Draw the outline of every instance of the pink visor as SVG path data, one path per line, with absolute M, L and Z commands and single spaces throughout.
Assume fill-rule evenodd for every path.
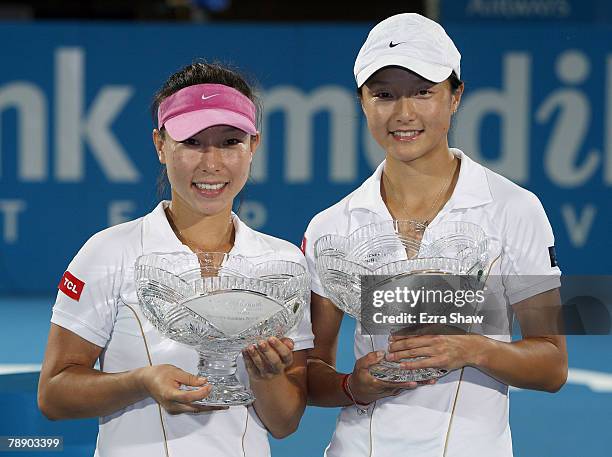
M 256 116 L 256 109 L 254 103 L 247 97 L 236 89 L 220 84 L 199 84 L 183 88 L 162 101 L 158 109 L 158 129 L 165 127 L 172 138 L 177 141 L 183 141 L 209 127 L 219 125 L 229 125 L 252 135 L 257 133 L 255 122 Z

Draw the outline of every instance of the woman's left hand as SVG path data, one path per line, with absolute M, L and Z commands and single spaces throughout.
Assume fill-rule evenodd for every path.
M 251 380 L 270 380 L 280 375 L 284 374 L 286 368 L 290 367 L 293 363 L 293 354 L 294 342 L 289 338 L 280 338 L 272 337 L 265 340 L 259 341 L 256 346 L 255 344 L 249 346 L 242 351 L 243 357 L 247 371 Z
M 389 350 L 386 356 L 389 361 L 399 362 L 403 359 L 421 357 L 427 358 L 408 362 L 401 362 L 401 369 L 407 369 L 436 368 L 450 371 L 467 366 L 478 366 L 478 357 L 483 337 L 475 334 L 469 335 L 430 335 L 408 336 L 394 336 L 390 338 Z

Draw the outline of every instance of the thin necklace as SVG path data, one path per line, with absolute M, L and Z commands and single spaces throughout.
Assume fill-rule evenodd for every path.
M 213 249 L 203 249 L 199 247 L 196 243 L 194 243 L 184 236 L 175 224 L 169 206 L 165 210 L 167 217 L 171 227 L 179 240 L 184 244 L 190 247 L 200 251 L 215 252 L 228 252 L 233 244 L 235 234 L 233 230 L 233 220 L 230 214 L 228 228 L 223 237 L 224 239 L 229 232 L 229 241 L 221 244 Z M 225 245 L 229 245 L 229 249 L 220 249 Z
M 451 182 L 456 170 L 457 165 L 452 167 L 452 168 L 450 173 L 442 186 L 436 196 L 436 197 L 428 211 L 428 214 L 433 217 L 427 218 L 423 221 L 416 220 L 412 220 L 415 224 L 415 230 L 424 232 L 427 227 L 435 215 L 435 210 L 441 196 L 447 189 Z M 383 176 L 389 184 L 390 189 L 392 193 L 399 196 L 396 190 L 388 176 L 383 172 Z M 404 200 L 399 199 L 404 210 L 409 217 L 410 213 L 407 207 Z

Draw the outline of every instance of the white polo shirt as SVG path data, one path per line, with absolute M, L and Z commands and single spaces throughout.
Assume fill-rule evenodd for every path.
M 94 235 L 82 248 L 67 268 L 70 274 L 85 283 L 78 301 L 59 291 L 51 321 L 104 349 L 100 358 L 101 369 L 105 372 L 122 372 L 149 365 L 172 364 L 188 372 L 197 373 L 198 357 L 196 350 L 162 336 L 142 314 L 137 298 L 134 279 L 134 264 L 138 256 L 154 252 L 191 251 L 175 237 L 164 212 L 165 202 L 161 202 L 151 213 L 139 219 L 109 228 Z M 205 456 L 258 457 L 270 455 L 267 431 L 252 407 L 231 407 L 225 410 L 196 414 L 170 415 L 150 397 L 100 419 L 96 455 L 102 457 L 170 457 L 200 455 Z M 257 258 L 261 261 L 279 259 L 306 264 L 304 257 L 297 247 L 286 241 L 254 231 L 233 215 L 235 242 L 231 254 Z M 295 340 L 295 351 L 313 347 L 309 306 L 300 323 L 287 335 Z M 248 386 L 248 376 L 240 355 L 237 374 L 241 382 Z
M 407 456 L 430 457 L 512 457 L 512 447 L 508 416 L 508 386 L 472 367 L 450 373 L 433 385 L 405 391 L 398 396 L 385 398 L 370 406 L 367 414 L 359 415 L 353 406 L 342 408 L 334 435 L 324 454 L 328 457 L 388 457 Z M 430 228 L 444 221 L 467 221 L 480 225 L 488 235 L 502 242 L 502 257 L 493 265 L 490 275 L 497 275 L 504 287 L 507 313 L 503 313 L 505 335 L 492 336 L 498 340 L 509 341 L 513 313 L 510 305 L 537 294 L 560 286 L 560 269 L 552 265 L 548 248 L 554 246 L 553 233 L 541 203 L 535 195 L 477 163 L 457 149 L 450 149 L 461 161 L 459 177 L 451 198 L 431 223 Z M 347 235 L 366 224 L 393 219 L 380 195 L 380 182 L 385 162 L 361 186 L 342 200 L 313 218 L 306 231 L 304 243 L 306 256 L 312 279 L 312 290 L 319 295 L 327 297 L 315 269 L 313 246 L 318 238 L 327 234 Z M 355 357 L 359 358 L 374 350 L 387 350 L 387 335 L 373 336 L 363 335 L 357 324 L 354 342 Z

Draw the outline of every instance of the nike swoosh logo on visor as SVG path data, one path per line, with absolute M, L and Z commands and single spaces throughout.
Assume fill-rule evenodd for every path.
M 206 100 L 214 97 L 219 95 L 221 94 L 215 94 L 208 96 L 202 95 L 201 99 L 204 100 Z

